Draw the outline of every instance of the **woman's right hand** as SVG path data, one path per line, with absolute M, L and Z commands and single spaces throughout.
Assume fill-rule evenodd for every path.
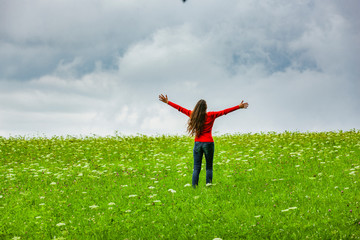
M 168 104 L 168 98 L 166 94 L 165 96 L 162 94 L 159 95 L 159 100 L 167 104 Z
M 249 104 L 246 102 L 244 103 L 243 99 L 242 101 L 239 105 L 240 108 L 242 108 L 246 109 L 247 108 Z

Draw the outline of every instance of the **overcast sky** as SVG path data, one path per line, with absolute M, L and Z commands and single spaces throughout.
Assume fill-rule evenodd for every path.
M 335 1 L 289 0 L 188 0 L 185 4 L 180 0 L 64 0 L 42 1 L 0 0 L 0 135 L 5 137 L 19 135 L 112 135 L 116 132 L 123 134 L 185 134 L 187 117 L 159 101 L 157 96 L 161 93 L 167 94 L 170 100 L 191 110 L 199 99 L 207 100 L 209 112 L 238 105 L 243 99 L 249 103 L 249 108 L 231 113 L 216 120 L 213 131 L 218 134 L 233 133 L 299 131 L 330 131 L 360 129 L 360 4 L 358 0 Z

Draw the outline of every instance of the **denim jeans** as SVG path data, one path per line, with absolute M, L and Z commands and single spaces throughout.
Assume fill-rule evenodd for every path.
M 200 170 L 201 172 L 201 166 L 202 162 L 203 154 L 205 154 L 206 164 L 206 183 L 212 183 L 213 171 L 213 166 L 214 146 L 214 142 L 195 142 L 193 151 L 194 163 L 194 167 L 192 179 L 192 184 L 194 188 L 198 185 Z

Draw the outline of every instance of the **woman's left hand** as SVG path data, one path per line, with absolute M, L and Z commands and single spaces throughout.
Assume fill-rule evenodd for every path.
M 239 105 L 240 108 L 248 109 L 247 108 L 249 104 L 247 102 L 243 103 L 245 102 L 243 100 Z

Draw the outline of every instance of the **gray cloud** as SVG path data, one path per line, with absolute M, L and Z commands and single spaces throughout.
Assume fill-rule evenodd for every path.
M 243 99 L 250 103 L 249 109 L 232 113 L 218 120 L 213 130 L 220 133 L 297 130 L 312 131 L 359 128 L 359 67 L 359 20 L 356 1 L 339 4 L 335 1 L 301 1 L 293 2 L 277 0 L 269 1 L 190 1 L 183 5 L 181 1 L 108 1 L 66 1 L 54 2 L 32 1 L 6 1 L 0 13 L 0 135 L 19 134 L 112 134 L 117 131 L 127 134 L 143 133 L 148 134 L 185 134 L 186 117 L 156 100 L 159 93 L 167 93 L 171 100 L 191 109 L 199 98 L 207 99 L 209 110 L 218 110 L 238 104 Z

